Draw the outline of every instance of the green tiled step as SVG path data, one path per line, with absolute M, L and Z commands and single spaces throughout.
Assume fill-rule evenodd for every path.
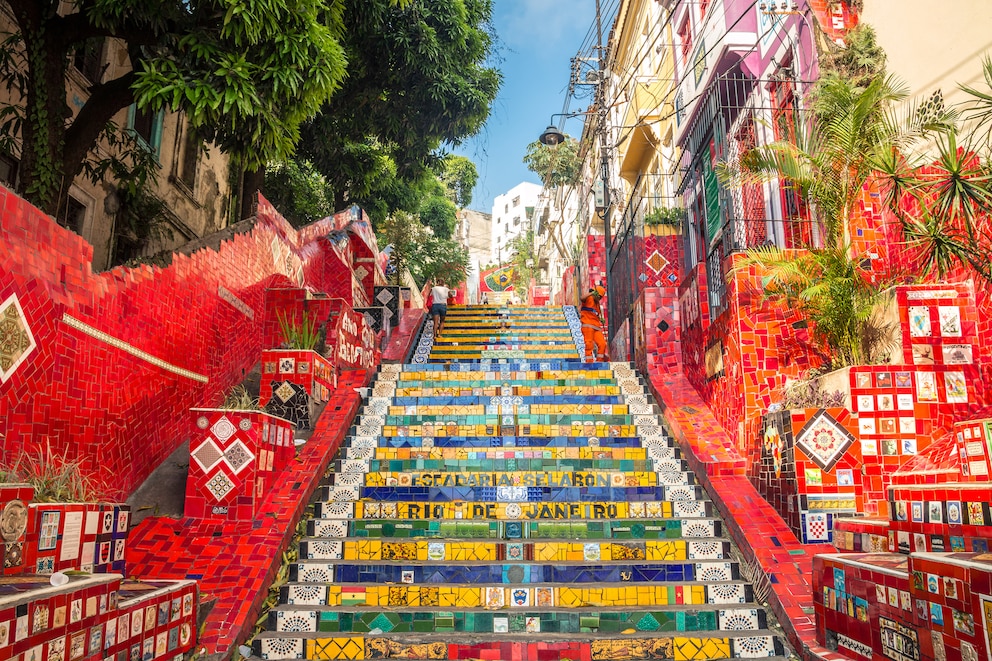
M 711 539 L 723 536 L 720 519 L 628 519 L 609 521 L 547 521 L 445 520 L 371 519 L 350 520 L 330 519 L 310 519 L 307 524 L 307 536 L 327 538 L 362 537 L 407 539 L 418 538 L 502 539 L 513 541 L 532 539 L 615 539 L 619 540 L 638 539 Z
M 727 560 L 730 556 L 730 544 L 724 540 L 646 539 L 634 540 L 569 540 L 530 538 L 526 540 L 502 541 L 491 541 L 475 538 L 459 539 L 453 536 L 438 540 L 416 539 L 362 538 L 328 539 L 317 537 L 301 539 L 299 546 L 299 560 L 351 560 L 386 561 L 507 562 L 527 561 L 542 562 L 588 562 L 591 558 L 605 562 L 616 561 L 644 560 L 648 562 L 699 560 Z
M 626 502 L 591 502 L 579 501 L 544 503 L 464 502 L 422 502 L 398 501 L 382 502 L 341 500 L 337 501 L 317 500 L 313 504 L 315 518 L 340 519 L 406 519 L 410 520 L 485 519 L 508 521 L 521 520 L 574 520 L 659 519 L 710 519 L 716 516 L 712 502 L 699 500 L 665 500 Z M 699 489 L 695 486 L 679 489 Z
M 392 612 L 375 609 L 337 609 L 286 605 L 270 611 L 268 625 L 269 630 L 284 632 L 368 633 L 377 630 L 388 633 L 493 633 L 495 628 L 502 628 L 503 622 L 496 623 L 496 618 L 508 618 L 506 624 L 508 633 L 618 633 L 629 630 L 640 632 L 698 632 L 725 629 L 737 631 L 759 631 L 767 628 L 767 618 L 763 609 L 746 607 L 706 608 L 690 611 L 673 608 L 625 611 L 603 610 L 595 614 L 582 612 L 529 609 L 520 613 L 513 612 L 508 615 L 480 609 L 464 609 L 451 611 L 423 610 Z

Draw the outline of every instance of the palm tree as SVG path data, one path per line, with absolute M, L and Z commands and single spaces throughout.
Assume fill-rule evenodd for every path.
M 825 247 L 797 253 L 768 247 L 752 249 L 736 260 L 732 273 L 743 273 L 757 267 L 763 277 L 766 298 L 800 310 L 812 324 L 812 336 L 825 362 L 832 367 L 877 362 L 886 358 L 891 330 L 876 313 L 889 283 L 863 266 L 860 257 L 850 255 L 852 222 L 861 211 L 861 199 L 866 186 L 886 160 L 898 162 L 902 175 L 913 170 L 920 157 L 912 149 L 929 135 L 947 128 L 952 117 L 946 112 L 922 113 L 913 108 L 901 115 L 896 109 L 908 99 L 908 87 L 893 76 L 878 76 L 862 87 L 833 73 L 820 80 L 812 93 L 812 108 L 798 119 L 794 141 L 781 140 L 752 149 L 744 155 L 738 169 L 723 166 L 721 176 L 732 185 L 782 179 L 806 198 L 816 221 L 825 232 Z
M 824 229 L 828 248 L 850 244 L 851 220 L 859 210 L 859 204 L 864 187 L 878 169 L 878 163 L 893 154 L 908 154 L 913 146 L 932 132 L 945 129 L 950 121 L 946 114 L 930 114 L 914 112 L 901 116 L 894 110 L 908 98 L 908 87 L 894 76 L 878 77 L 862 88 L 837 75 L 828 75 L 819 81 L 813 93 L 812 109 L 798 116 L 795 141 L 781 140 L 752 149 L 743 156 L 738 170 L 722 167 L 722 177 L 734 185 L 781 179 L 796 189 L 810 202 L 816 220 Z

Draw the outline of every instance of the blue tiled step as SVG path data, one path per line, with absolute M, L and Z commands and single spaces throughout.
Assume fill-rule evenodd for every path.
M 670 606 L 660 606 L 651 610 L 620 611 L 616 610 L 600 610 L 596 615 L 579 612 L 530 609 L 515 614 L 507 624 L 508 632 L 527 632 L 527 620 L 539 619 L 540 627 L 531 622 L 531 634 L 537 627 L 540 633 L 578 633 L 635 631 L 640 632 L 694 632 L 724 629 L 739 631 L 759 631 L 767 628 L 767 618 L 763 609 L 743 607 L 719 609 L 713 607 L 689 611 Z M 400 613 L 371 608 L 340 608 L 285 605 L 270 611 L 268 626 L 269 630 L 290 632 L 367 633 L 377 630 L 387 633 L 447 632 L 456 633 L 491 633 L 494 628 L 494 618 L 501 616 L 485 609 L 460 609 L 453 611 L 420 610 Z
M 320 487 L 318 498 L 325 500 L 358 500 L 432 502 L 463 501 L 484 503 L 491 502 L 547 503 L 577 501 L 610 502 L 624 502 L 672 500 L 670 495 L 694 486 L 600 487 L 454 487 L 400 486 L 346 486 L 336 485 L 332 487 Z
M 430 371 L 459 373 L 485 371 L 492 371 L 504 373 L 535 371 L 571 371 L 575 370 L 590 371 L 607 371 L 613 374 L 613 365 L 608 362 L 585 362 L 581 360 L 568 360 L 552 359 L 546 360 L 518 359 L 484 360 L 453 363 L 449 365 L 433 364 L 405 364 L 399 374 L 403 374 L 411 372 L 426 372 Z
M 499 539 L 516 540 L 537 538 L 542 539 L 709 539 L 722 537 L 722 525 L 719 519 L 632 519 L 610 520 L 517 521 L 446 519 L 442 520 L 380 519 L 345 520 L 335 519 L 310 519 L 307 524 L 307 536 L 332 539 L 350 537 L 377 537 L 398 539 L 427 538 Z
M 557 404 L 574 405 L 583 404 L 594 405 L 614 405 L 626 403 L 626 395 L 572 395 L 550 396 L 539 395 L 537 396 L 521 396 L 522 404 L 531 406 L 538 405 L 553 405 Z M 409 406 L 482 405 L 487 406 L 493 404 L 493 399 L 503 399 L 499 396 L 470 395 L 466 396 L 430 396 L 426 397 L 406 396 L 395 397 L 391 405 L 400 406 Z
M 562 585 L 612 583 L 733 583 L 740 580 L 739 566 L 728 561 L 664 562 L 625 561 L 615 564 L 604 564 L 600 561 L 585 563 L 557 563 L 552 564 L 523 562 L 488 564 L 480 563 L 468 564 L 431 562 L 423 564 L 408 560 L 399 560 L 394 564 L 379 561 L 374 563 L 339 560 L 303 560 L 289 565 L 289 581 L 307 583 L 357 584 L 362 585 L 389 583 L 467 585 L 493 584 L 498 585 L 533 584 L 549 583 Z M 706 578 L 707 574 L 724 578 Z M 746 601 L 750 601 L 750 594 L 744 596 Z
M 542 458 L 478 459 L 466 458 L 457 460 L 449 459 L 370 460 L 368 467 L 369 472 L 389 472 L 438 471 L 459 472 L 478 471 L 493 472 L 516 471 L 582 471 L 593 470 L 642 472 L 654 470 L 655 461 L 651 460 L 618 459 L 566 459 Z M 331 466 L 335 472 L 341 469 L 341 462 L 336 462 Z
M 575 562 L 595 559 L 605 562 L 624 562 L 636 560 L 652 562 L 723 560 L 730 558 L 730 546 L 728 541 L 711 539 L 641 539 L 637 540 L 585 539 L 579 540 L 530 538 L 523 540 L 508 540 L 450 537 L 443 539 L 371 537 L 352 537 L 337 539 L 314 537 L 303 538 L 299 544 L 299 560 L 342 560 L 354 562 L 404 561 L 497 562 Z
M 533 448 L 462 448 L 458 447 L 408 448 L 345 446 L 339 460 L 334 465 L 339 466 L 346 460 L 394 459 L 405 460 L 417 459 L 438 460 L 528 459 L 533 458 L 568 460 L 581 459 L 644 460 L 651 459 L 656 461 L 681 458 L 679 448 L 663 440 L 653 440 L 644 447 L 599 447 L 577 446 Z M 361 443 L 375 442 L 379 439 L 370 437 Z

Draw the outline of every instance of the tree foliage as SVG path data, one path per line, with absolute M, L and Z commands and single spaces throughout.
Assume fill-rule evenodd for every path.
M 548 146 L 536 141 L 530 143 L 527 147 L 523 161 L 531 171 L 539 176 L 544 186 L 551 187 L 575 185 L 581 174 L 582 161 L 579 152 L 579 142 L 566 134 L 564 141 L 554 146 Z
M 313 115 L 342 81 L 346 56 L 340 42 L 343 4 L 340 0 L 298 0 L 292 3 L 262 0 L 76 0 L 72 13 L 61 15 L 59 0 L 7 0 L 19 31 L 3 42 L 0 57 L 0 75 L 13 93 L 13 103 L 0 110 L 0 132 L 21 135 L 20 193 L 48 213 L 55 213 L 60 197 L 115 114 L 135 102 L 141 109 L 182 111 L 203 138 L 213 141 L 251 168 L 289 155 L 298 137 L 300 123 Z M 94 38 L 120 39 L 130 60 L 131 69 L 113 79 L 92 80 L 85 103 L 74 113 L 67 104 L 67 69 L 71 54 Z
M 478 180 L 478 171 L 474 162 L 464 156 L 449 154 L 443 159 L 443 169 L 439 177 L 446 188 L 448 198 L 460 208 L 467 208 L 471 203 L 474 188 Z
M 298 151 L 327 176 L 338 197 L 338 206 L 346 201 L 367 206 L 393 178 L 412 183 L 441 160 L 436 151 L 443 144 L 456 145 L 479 130 L 487 117 L 501 80 L 500 72 L 487 64 L 492 57 L 491 0 L 435 0 L 396 6 L 387 0 L 343 0 L 347 25 L 344 44 L 349 64 L 347 80 L 322 109 L 318 117 L 307 124 Z
M 399 276 L 404 268 L 408 269 L 416 282 L 422 286 L 429 281 L 435 279 L 449 283 L 458 283 L 464 281 L 469 265 L 468 250 L 453 241 L 434 236 L 431 230 L 422 224 L 417 216 L 403 211 L 399 211 L 389 216 L 381 225 L 378 232 L 379 241 L 382 247 L 392 246 L 391 259 Z
M 324 176 L 316 171 L 309 162 L 290 159 L 285 161 L 271 163 L 266 167 L 263 192 L 268 199 L 293 226 L 299 227 L 333 214 L 335 210 L 333 193 Z
M 536 270 L 534 255 L 534 234 L 532 228 L 513 238 L 508 245 L 510 256 L 509 261 L 514 266 L 511 280 L 516 291 L 520 292 L 526 297 L 530 284 L 531 279 L 535 276 Z

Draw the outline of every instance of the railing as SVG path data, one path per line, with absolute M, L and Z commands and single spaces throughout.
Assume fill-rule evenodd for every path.
M 607 298 L 611 330 L 615 334 L 627 318 L 632 322 L 633 305 L 645 285 L 640 279 L 645 258 L 643 244 L 645 220 L 653 213 L 675 209 L 677 213 L 664 215 L 673 216 L 679 227 L 684 227 L 686 217 L 678 199 L 666 194 L 667 179 L 662 174 L 649 174 L 640 176 L 634 186 L 620 221 L 616 224 L 609 252 L 610 276 L 610 290 Z

